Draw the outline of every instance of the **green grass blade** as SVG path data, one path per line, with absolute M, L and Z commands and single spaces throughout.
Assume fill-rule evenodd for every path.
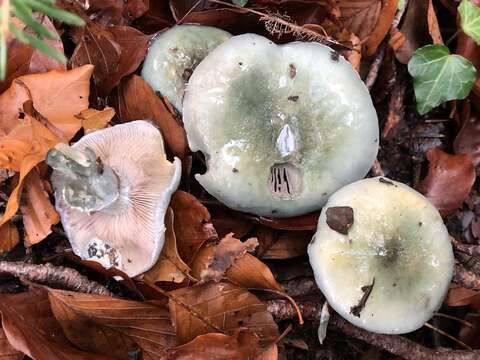
M 60 9 L 40 1 L 36 0 L 22 0 L 33 9 L 38 11 L 51 17 L 57 20 L 73 26 L 84 26 L 85 22 L 83 19 L 76 15 L 67 11 Z
M 29 45 L 37 49 L 45 54 L 50 57 L 60 62 L 65 63 L 67 59 L 66 59 L 65 55 L 56 49 L 49 46 L 37 37 L 28 33 L 22 31 L 17 28 L 12 24 L 9 24 L 9 29 L 13 36 L 20 41 Z
M 2 32 L 0 32 L 0 79 L 1 81 L 5 80 L 7 71 L 7 44 L 5 34 Z
M 32 13 L 30 9 L 20 0 L 11 0 L 11 3 L 14 14 L 25 24 L 38 34 L 52 40 L 59 40 L 60 38 L 57 33 L 50 30 L 37 21 L 32 17 Z

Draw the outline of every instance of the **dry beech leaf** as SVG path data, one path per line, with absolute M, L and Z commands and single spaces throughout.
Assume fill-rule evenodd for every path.
M 60 290 L 48 289 L 51 307 L 55 317 L 60 324 L 67 338 L 80 349 L 106 355 L 114 359 L 126 359 L 128 352 L 136 347 L 141 348 L 144 360 L 156 360 L 165 355 L 167 349 L 176 345 L 176 341 L 169 314 L 166 308 L 139 302 L 119 299 L 106 296 L 78 293 Z
M 238 238 L 242 238 L 246 235 L 252 230 L 255 225 L 255 221 L 250 218 L 248 218 L 241 213 L 235 212 L 223 207 L 217 209 L 214 207 L 209 207 L 212 219 L 213 225 L 217 232 L 219 237 L 222 238 L 226 236 L 227 234 L 232 233 Z
M 263 350 L 260 345 L 260 339 L 253 333 L 247 329 L 238 329 L 231 335 L 227 335 L 219 333 L 210 333 L 198 336 L 188 343 L 170 350 L 165 359 L 170 360 L 222 360 L 226 359 L 231 360 L 240 360 L 249 359 L 254 356 L 263 352 Z
M 23 221 L 25 228 L 26 235 L 25 240 L 27 247 L 38 243 L 51 233 L 51 226 L 59 222 L 60 217 L 51 203 L 43 182 L 38 172 L 35 169 L 29 173 L 25 180 L 24 185 L 25 192 L 24 195 L 24 201 L 20 207 L 23 217 Z
M 480 301 L 480 292 L 462 287 L 455 284 L 451 284 L 449 290 L 444 302 L 448 306 L 466 306 L 476 302 Z
M 55 319 L 51 310 L 46 289 L 39 287 L 31 287 L 27 292 L 16 294 L 0 294 L 0 311 L 2 315 L 2 324 L 6 337 L 13 348 L 27 355 L 31 358 L 37 360 L 111 360 L 111 358 L 78 350 L 70 344 L 59 325 Z
M 206 229 L 206 225 L 211 224 L 211 219 L 208 211 L 194 196 L 182 191 L 177 191 L 173 194 L 170 205 L 174 213 L 174 229 L 177 241 L 178 252 L 181 258 L 187 265 L 191 265 L 200 248 L 206 241 L 210 239 L 210 235 Z
M 283 291 L 282 287 L 275 279 L 269 268 L 262 262 L 254 256 L 246 252 L 254 249 L 258 244 L 257 240 L 250 239 L 245 242 L 241 242 L 230 234 L 221 240 L 219 244 L 210 244 L 202 248 L 199 252 L 192 266 L 192 272 L 193 276 L 204 281 L 210 280 L 219 281 L 224 277 L 233 283 L 246 288 L 254 288 L 269 289 Z
M 256 233 L 254 233 L 258 240 L 260 245 L 257 251 L 257 257 L 264 259 L 287 259 L 299 256 L 305 256 L 307 249 L 307 247 L 311 240 L 314 233 L 311 231 L 282 231 L 271 229 L 267 227 L 259 227 Z
M 171 291 L 169 305 L 170 311 L 179 342 L 183 345 L 198 336 L 212 332 L 218 332 L 219 328 L 227 334 L 233 334 L 236 329 L 240 327 L 248 328 L 261 339 L 262 346 L 266 346 L 272 343 L 279 335 L 277 326 L 264 303 L 245 289 L 229 283 L 222 282 L 194 285 L 194 286 Z
M 274 344 L 261 354 L 256 357 L 255 356 L 255 360 L 278 360 L 279 355 L 278 352 L 278 346 L 275 344 Z
M 3 329 L 4 328 L 0 328 L 0 359 L 3 360 L 21 360 L 24 358 L 24 354 L 14 349 L 10 344 Z
M 139 75 L 134 75 L 122 82 L 118 89 L 118 97 L 116 107 L 117 114 L 122 122 L 126 122 L 139 119 L 148 119 L 153 121 L 159 128 L 162 134 L 167 147 L 176 156 L 180 158 L 184 158 L 188 150 L 188 145 L 185 130 L 172 112 L 170 112 L 164 102 L 157 96 L 152 88 Z
M 455 153 L 460 154 L 469 154 L 471 157 L 475 166 L 480 165 L 480 118 L 475 115 L 465 121 L 462 127 L 456 136 L 454 143 L 454 147 Z
M 97 130 L 106 128 L 111 120 L 115 115 L 115 111 L 112 107 L 107 107 L 100 111 L 95 109 L 90 108 L 80 112 L 77 116 L 82 122 L 82 126 L 86 134 L 90 133 Z
M 74 116 L 88 107 L 88 99 L 90 87 L 90 79 L 93 69 L 93 65 L 86 65 L 79 68 L 67 71 L 55 70 L 44 73 L 22 76 L 14 80 L 10 88 L 0 95 L 0 136 L 8 134 L 15 126 L 24 103 L 30 100 L 33 104 L 34 109 L 39 112 L 47 128 L 65 141 L 70 140 L 81 127 L 81 121 Z
M 338 2 L 342 14 L 341 19 L 344 26 L 351 32 L 356 34 L 361 40 L 365 40 L 374 30 L 380 16 L 382 7 L 382 0 L 342 0 Z
M 165 243 L 163 247 L 158 261 L 152 268 L 141 276 L 144 279 L 148 282 L 153 283 L 161 281 L 180 283 L 184 281 L 187 276 L 184 274 L 189 274 L 191 270 L 189 266 L 185 264 L 178 254 L 177 245 L 177 241 L 174 230 L 174 214 L 172 209 L 168 207 L 165 219 L 166 230 L 165 235 Z
M 443 44 L 443 41 L 438 22 L 434 7 L 433 6 L 432 0 L 428 0 L 427 21 L 429 32 L 434 44 Z
M 374 29 L 370 34 L 367 39 L 363 46 L 363 50 L 366 56 L 372 56 L 376 51 L 378 47 L 385 37 L 389 31 L 397 10 L 397 6 L 398 0 L 385 0 L 380 11 L 379 17 Z
M 124 77 L 134 72 L 144 59 L 147 50 L 150 37 L 131 27 L 125 26 L 119 26 L 105 27 L 97 23 L 91 22 L 87 26 L 80 28 L 76 28 L 73 34 L 73 38 L 77 45 L 70 59 L 71 64 L 76 67 L 81 65 L 90 63 L 96 66 L 93 74 L 93 78 L 99 97 L 106 97 L 115 86 L 119 84 L 120 80 Z
M 428 151 L 426 156 L 429 162 L 429 167 L 427 177 L 417 184 L 416 189 L 426 196 L 437 208 L 443 216 L 447 215 L 459 208 L 468 196 L 476 178 L 475 169 L 471 157 L 465 154 L 452 155 L 448 154 L 437 148 Z
M 274 229 L 285 230 L 316 230 L 320 214 L 319 210 L 305 215 L 287 218 L 271 218 L 261 217 L 258 219 L 261 224 L 265 225 Z
M 89 15 L 96 20 L 94 21 L 104 25 L 126 25 L 130 23 L 134 20 L 142 16 L 149 8 L 149 0 L 90 0 L 88 3 L 88 15 Z M 88 0 L 80 0 L 85 4 Z
M 19 233 L 17 228 L 11 221 L 7 221 L 7 222 L 0 226 L 0 255 L 10 250 L 19 243 L 20 238 L 19 237 Z

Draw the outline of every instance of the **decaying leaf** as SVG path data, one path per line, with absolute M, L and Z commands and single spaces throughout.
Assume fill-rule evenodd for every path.
M 305 255 L 307 250 L 307 247 L 311 240 L 313 235 L 313 231 L 281 231 L 275 230 L 265 227 L 260 227 L 254 235 L 258 238 L 260 246 L 257 252 L 257 256 L 263 259 L 287 259 Z
M 202 284 L 176 290 L 170 292 L 171 297 L 169 303 L 170 311 L 179 342 L 183 344 L 192 340 L 197 336 L 220 331 L 232 335 L 236 329 L 241 327 L 248 328 L 260 338 L 262 346 L 266 346 L 272 343 L 279 335 L 277 326 L 267 309 L 265 304 L 245 289 L 225 282 Z
M 158 126 L 162 134 L 167 147 L 174 155 L 180 158 L 184 158 L 188 150 L 188 145 L 185 131 L 173 114 L 162 100 L 158 97 L 150 86 L 140 76 L 134 75 L 130 77 L 119 85 L 117 102 L 115 106 L 117 114 L 122 122 L 126 122 L 139 119 L 150 119 Z
M 170 205 L 174 213 L 174 228 L 177 241 L 178 252 L 183 260 L 187 265 L 191 265 L 197 253 L 203 244 L 210 239 L 210 235 L 205 225 L 211 224 L 211 219 L 208 211 L 194 196 L 182 191 L 176 191 L 173 195 Z
M 184 281 L 186 277 L 186 274 L 189 274 L 191 270 L 189 266 L 185 264 L 178 254 L 177 245 L 177 239 L 174 230 L 174 214 L 171 208 L 168 208 L 165 218 L 165 224 L 166 228 L 165 237 L 165 243 L 164 245 L 158 261 L 153 267 L 142 276 L 145 280 L 151 283 L 162 281 L 180 283 Z
M 476 174 L 474 165 L 470 156 L 465 154 L 452 155 L 448 154 L 437 148 L 428 151 L 426 156 L 429 162 L 429 168 L 427 176 L 415 188 L 422 193 L 435 205 L 442 215 L 447 215 L 459 208 L 468 196 L 475 181 Z
M 260 217 L 259 220 L 260 223 L 274 229 L 285 230 L 316 230 L 320 214 L 319 210 L 314 212 L 299 216 L 287 218 L 272 218 Z
M 7 221 L 7 222 L 0 226 L 0 255 L 10 250 L 19 243 L 20 238 L 19 237 L 19 233 L 17 228 L 11 221 Z
M 465 288 L 455 284 L 451 284 L 447 295 L 444 301 L 446 305 L 455 307 L 456 306 L 466 306 L 476 302 L 480 301 L 480 292 L 473 290 Z
M 149 0 L 131 0 L 127 1 L 123 0 L 79 0 L 82 2 L 88 4 L 88 13 L 95 21 L 104 25 L 126 25 L 130 23 L 134 20 L 142 16 L 149 8 Z
M 114 359 L 125 359 L 129 351 L 136 347 L 141 348 L 144 360 L 156 360 L 165 355 L 167 349 L 176 345 L 175 335 L 170 320 L 168 310 L 162 307 L 149 304 L 104 296 L 49 289 L 48 294 L 52 310 L 55 317 L 60 324 L 67 338 L 80 349 L 106 355 Z
M 469 154 L 471 157 L 475 166 L 477 166 L 480 162 L 480 120 L 477 115 L 472 115 L 470 118 L 465 120 L 465 122 L 459 132 L 458 132 L 454 142 L 454 147 L 455 153 L 460 154 Z
M 218 243 L 220 244 L 208 244 L 201 249 L 196 257 L 192 267 L 192 272 L 193 276 L 204 281 L 212 280 L 219 281 L 224 278 L 235 284 L 248 288 L 273 289 L 271 290 L 283 291 L 282 287 L 275 279 L 269 268 L 262 262 L 254 256 L 246 252 L 254 249 L 258 244 L 257 239 L 250 239 L 246 242 L 242 242 L 231 235 L 233 234 L 229 234 Z
M 107 127 L 110 121 L 115 115 L 115 111 L 112 107 L 107 107 L 101 111 L 89 108 L 81 112 L 76 116 L 81 119 L 83 128 L 86 135 L 96 130 L 102 129 Z
M 63 333 L 61 328 L 55 319 L 51 310 L 46 290 L 39 287 L 35 287 L 26 292 L 17 294 L 0 294 L 0 311 L 2 315 L 2 324 L 6 337 L 13 348 L 23 353 L 36 360 L 83 360 L 87 359 L 92 360 L 111 360 L 110 357 L 85 352 L 77 349 L 71 345 Z
M 3 329 L 4 328 L 0 328 L 0 359 L 3 360 L 21 360 L 24 358 L 24 354 L 14 349 L 10 344 Z
M 222 360 L 226 359 L 233 360 L 241 360 L 250 358 L 263 352 L 263 350 L 260 345 L 260 339 L 253 333 L 247 329 L 238 329 L 231 335 L 227 335 L 219 333 L 210 333 L 198 336 L 190 342 L 170 350 L 166 358 L 167 360 Z

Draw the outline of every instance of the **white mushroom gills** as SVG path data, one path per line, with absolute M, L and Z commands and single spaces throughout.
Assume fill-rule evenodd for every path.
M 176 157 L 173 163 L 167 160 L 162 137 L 158 129 L 147 121 L 135 121 L 87 134 L 73 145 L 71 151 L 66 151 L 62 154 L 73 155 L 72 159 L 78 159 L 77 153 L 93 153 L 101 164 L 101 175 L 110 170 L 118 181 L 114 187 L 95 173 L 90 172 L 90 167 L 85 168 L 76 163 L 64 165 L 64 158 L 53 152 L 53 157 L 49 153 L 49 162 L 55 169 L 52 176 L 52 182 L 55 189 L 56 207 L 73 250 L 81 258 L 98 262 L 107 268 L 116 267 L 132 277 L 147 271 L 156 263 L 164 243 L 165 235 L 164 217 L 172 194 L 178 186 L 181 174 L 181 162 Z M 75 197 L 69 198 L 65 197 L 66 189 L 76 194 L 80 189 L 84 189 L 86 199 L 100 197 L 94 201 L 78 202 Z M 107 198 L 101 195 L 106 190 Z M 89 165 L 92 161 L 86 161 L 84 165 Z
M 378 119 L 368 91 L 356 72 L 348 62 L 328 47 L 317 43 L 296 42 L 278 46 L 260 35 L 247 34 L 233 37 L 216 48 L 199 64 L 190 78 L 183 105 L 183 118 L 191 151 L 201 151 L 207 159 L 207 173 L 195 177 L 208 192 L 231 208 L 263 216 L 284 217 L 300 215 L 320 208 L 335 190 L 366 175 L 376 157 L 378 146 Z
M 333 194 L 322 211 L 316 233 L 307 250 L 318 286 L 336 312 L 355 325 L 373 332 L 389 334 L 399 334 L 413 331 L 421 327 L 441 305 L 453 275 L 454 257 L 447 230 L 437 209 L 423 196 L 406 185 L 383 178 L 369 178 L 347 185 Z M 350 207 L 353 211 L 353 224 L 346 234 L 333 229 L 331 219 L 327 224 L 327 210 L 334 211 L 339 207 Z
M 186 84 L 189 78 L 196 67 L 204 58 L 211 51 L 220 44 L 230 38 L 231 34 L 218 28 L 196 25 L 177 25 L 155 37 L 148 51 L 142 70 L 142 76 L 152 87 L 156 91 L 168 99 L 179 112 L 182 112 L 182 103 Z

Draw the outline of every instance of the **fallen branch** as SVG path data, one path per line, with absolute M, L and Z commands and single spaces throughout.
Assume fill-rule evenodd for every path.
M 397 335 L 386 335 L 370 332 L 357 327 L 349 323 L 336 314 L 332 314 L 329 322 L 329 326 L 347 335 L 360 340 L 408 360 L 472 360 L 480 358 L 480 350 L 467 351 L 461 350 L 437 349 L 430 349 L 404 337 Z M 296 318 L 296 312 L 292 305 L 286 300 L 272 300 L 267 302 L 267 309 L 273 315 L 276 320 L 284 320 Z M 307 301 L 298 303 L 305 319 L 319 321 L 322 304 L 322 299 L 319 301 Z
M 49 263 L 40 265 L 36 265 L 19 262 L 14 262 L 0 261 L 0 273 L 7 273 L 20 278 L 24 278 L 32 282 L 40 283 L 74 291 L 93 294 L 113 296 L 113 294 L 104 286 L 94 281 L 89 280 L 88 278 L 82 275 L 77 271 L 73 269 L 61 266 L 57 267 Z
M 375 57 L 370 66 L 369 71 L 366 78 L 364 82 L 366 86 L 369 91 L 371 90 L 378 76 L 378 73 L 381 66 L 382 65 L 385 53 L 385 44 L 383 43 L 379 48 Z

